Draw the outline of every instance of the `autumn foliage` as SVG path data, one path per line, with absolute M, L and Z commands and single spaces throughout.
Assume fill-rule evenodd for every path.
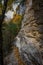
M 22 18 L 22 16 L 18 14 L 17 14 L 13 17 L 12 22 L 16 24 L 17 24 L 21 22 Z

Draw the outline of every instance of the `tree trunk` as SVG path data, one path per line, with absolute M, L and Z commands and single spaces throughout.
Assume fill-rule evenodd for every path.
M 4 0 L 4 8 L 2 10 L 2 15 L 0 15 L 0 58 L 1 62 L 0 60 L 0 65 L 3 65 L 3 42 L 2 31 L 2 24 L 4 19 L 7 6 L 7 4 L 8 0 Z
M 2 24 L 0 24 L 0 64 L 3 65 L 3 56 L 2 45 L 3 41 L 2 38 L 3 40 L 2 35 Z M 0 21 L 1 21 L 1 20 L 0 19 Z

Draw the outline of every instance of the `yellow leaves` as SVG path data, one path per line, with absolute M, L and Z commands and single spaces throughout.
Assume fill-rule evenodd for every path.
M 22 16 L 17 14 L 14 16 L 14 17 L 12 22 L 17 24 L 21 22 L 22 18 Z

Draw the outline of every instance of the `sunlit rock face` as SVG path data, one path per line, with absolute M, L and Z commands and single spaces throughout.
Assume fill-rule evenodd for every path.
M 19 51 L 17 52 L 19 52 L 18 55 L 20 54 L 20 57 L 25 64 L 22 65 L 43 65 L 43 29 L 42 31 L 43 27 L 43 13 L 42 15 L 43 11 L 42 13 L 43 7 L 42 8 L 43 4 L 42 6 L 43 1 L 41 0 L 27 0 L 26 3 L 26 8 L 24 16 L 22 23 L 21 29 L 19 33 L 16 38 L 16 41 L 15 39 L 13 43 L 15 48 L 15 45 L 17 47 Z M 18 60 L 20 61 L 19 57 L 17 56 L 15 60 Z M 10 65 L 10 63 L 14 63 L 11 61 L 13 60 L 8 60 L 10 61 L 9 64 L 6 65 Z M 15 51 L 12 52 L 15 53 L 16 53 L 16 50 L 18 50 L 14 48 Z M 12 53 L 10 57 L 6 57 L 8 58 L 11 58 L 12 55 Z M 19 62 L 17 65 L 21 65 L 23 64 L 19 64 Z M 15 54 L 14 53 L 14 58 L 15 58 Z M 7 62 L 7 59 L 4 61 Z M 40 7 L 39 5 L 40 3 Z M 15 61 L 14 60 L 14 62 L 15 62 Z M 19 61 L 17 61 L 17 62 L 18 62 Z M 15 65 L 17 64 L 14 64 Z M 11 65 L 12 65 L 12 64 L 11 64 Z

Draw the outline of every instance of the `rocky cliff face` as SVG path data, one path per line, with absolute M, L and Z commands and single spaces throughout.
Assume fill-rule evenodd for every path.
M 43 51 L 42 49 L 43 49 L 43 41 L 42 41 L 43 40 L 43 19 L 42 19 L 43 16 L 42 14 L 43 14 L 42 10 L 43 11 L 43 5 L 42 5 L 42 0 L 41 1 L 32 1 L 32 0 L 29 1 L 29 0 L 27 0 L 27 2 L 26 2 L 26 10 L 25 10 L 25 15 L 24 15 L 24 18 L 22 22 L 22 28 L 18 36 L 19 36 L 20 39 L 20 43 L 21 45 L 20 45 L 20 48 L 22 50 L 22 52 L 24 52 L 23 56 L 25 54 L 25 52 L 28 53 L 28 57 L 30 53 L 33 57 L 36 58 L 37 62 L 41 65 L 41 62 L 42 62 L 42 53 L 43 53 L 42 51 Z M 28 61 L 29 60 L 29 57 L 28 60 L 25 60 Z M 40 61 L 39 59 L 41 59 Z M 37 55 L 37 54 L 39 54 Z M 34 61 L 34 62 L 36 62 Z M 27 54 L 26 55 L 27 55 Z M 39 55 L 39 56 L 38 56 Z M 26 57 L 25 57 L 26 58 Z M 32 62 L 32 61 L 31 61 Z M 37 63 L 36 63 L 37 64 Z
M 16 37 L 16 40 L 14 41 L 14 50 L 18 50 L 15 48 L 15 44 L 19 51 L 18 51 L 19 53 L 17 53 L 13 55 L 11 54 L 11 56 L 6 58 L 5 58 L 5 62 L 7 62 L 8 61 L 8 58 L 9 58 L 10 60 L 9 60 L 10 62 L 7 65 L 9 64 L 9 65 L 12 65 L 13 61 L 10 58 L 13 56 L 14 56 L 14 58 L 16 58 L 16 61 L 13 62 L 16 62 L 16 64 L 14 63 L 13 65 L 43 65 L 43 0 L 34 0 L 32 1 L 32 0 L 28 0 L 26 1 L 26 10 L 25 11 L 24 17 L 22 23 L 21 29 L 17 37 Z M 17 52 L 17 51 L 13 51 L 13 53 Z M 16 54 L 20 54 L 20 55 L 16 55 Z M 22 62 L 20 60 L 22 60 Z M 19 63 L 19 61 L 21 62 Z M 19 57 L 20 56 L 20 58 Z M 18 60 L 19 60 L 19 61 Z M 11 64 L 10 64 L 11 63 Z

